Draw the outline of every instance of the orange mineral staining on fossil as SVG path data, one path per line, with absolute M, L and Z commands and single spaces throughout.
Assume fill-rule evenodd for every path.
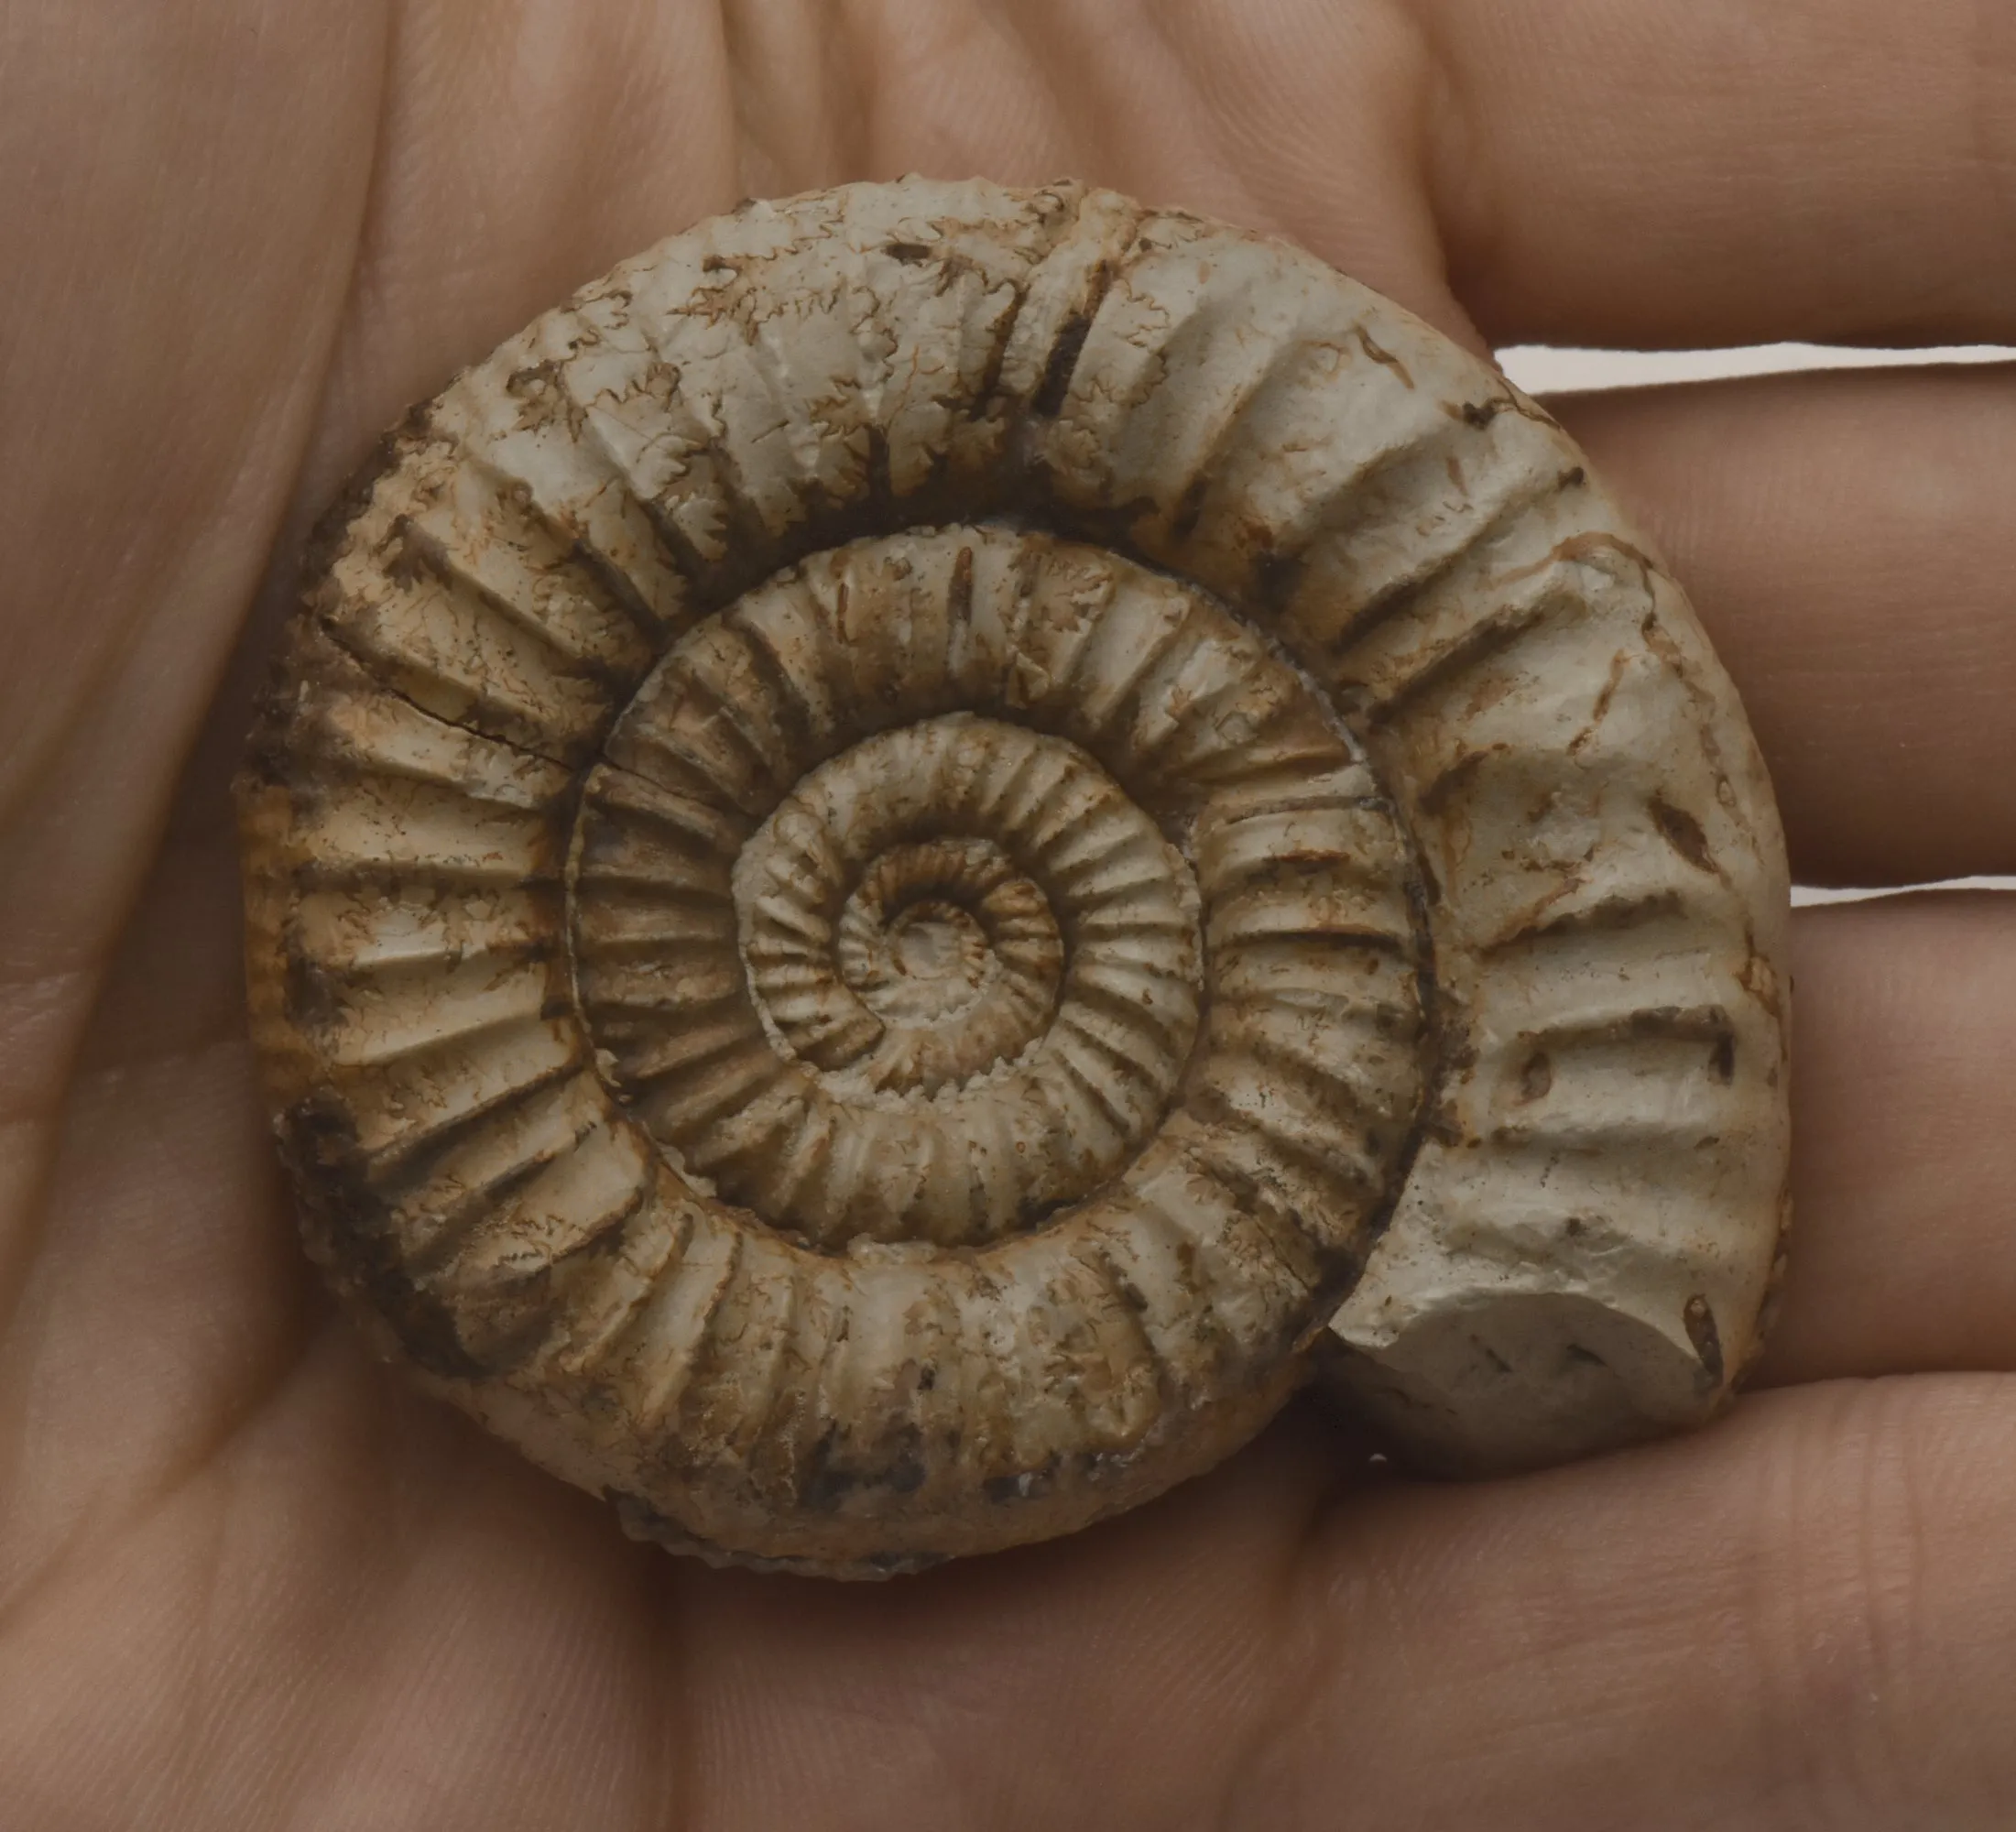
M 415 1377 L 562 1477 L 611 1498 L 632 1531 L 712 1558 L 870 1576 L 1067 1531 L 1156 1494 L 1244 1443 L 1313 1369 L 1423 1460 L 1466 1469 L 1545 1461 L 1705 1417 L 1755 1347 L 1786 1178 L 1783 860 L 1766 780 L 1733 694 L 1678 590 L 1628 531 L 1558 428 L 1493 370 L 1295 249 L 1095 191 L 905 180 L 743 207 L 622 266 L 466 372 L 396 433 L 320 551 L 242 777 L 254 1027 L 312 1253 Z

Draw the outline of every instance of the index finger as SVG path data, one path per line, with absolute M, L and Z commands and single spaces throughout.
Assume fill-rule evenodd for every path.
M 1057 102 L 1070 154 L 1094 153 L 1092 177 L 1288 234 L 1406 303 L 1446 320 L 1420 268 L 1444 257 L 1448 285 L 1492 343 L 1531 341 L 1642 347 L 1771 341 L 1996 342 L 2016 335 L 2016 10 L 1958 0 L 1190 0 L 1190 5 L 1114 6 L 1105 0 L 1019 0 L 1004 10 Z
M 1412 0 L 1444 79 L 1442 102 L 1430 109 L 1430 177 L 1455 289 L 1492 341 L 1608 343 L 1640 347 L 1803 339 L 1881 343 L 2005 341 L 2016 327 L 2016 11 L 1959 0 Z

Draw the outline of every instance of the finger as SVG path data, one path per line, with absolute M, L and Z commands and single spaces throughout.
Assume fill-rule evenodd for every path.
M 445 1807 L 485 1827 L 548 1826 L 567 1798 L 594 1802 L 598 1824 L 727 1832 L 781 1825 L 1074 1829 L 1400 1825 L 1499 1831 L 1692 1825 L 2006 1827 L 2016 1789 L 2001 1702 L 2016 1681 L 2016 1594 L 2007 1541 L 2016 1451 L 2016 1382 L 1990 1376 L 1843 1384 L 1754 1396 L 1727 1423 L 1687 1441 L 1509 1483 L 1358 1488 L 1322 1509 L 1323 1445 L 1294 1420 L 1224 1470 L 1131 1517 L 1071 1541 L 876 1587 L 707 1574 L 641 1548 L 597 1562 L 595 1510 L 482 1455 L 463 1429 L 397 1427 L 307 1378 L 102 1563 L 64 1571 L 27 1601 L 0 1657 L 0 1741 L 16 1790 L 50 1823 L 273 1824 L 364 1801 L 389 1826 Z
M 1515 1483 L 1357 1489 L 1329 1508 L 1306 1537 L 1282 1535 L 1298 1512 L 1232 1509 L 1246 1479 L 1295 1479 L 1280 1441 L 1198 1495 L 1084 1541 L 874 1596 L 738 1580 L 691 1587 L 686 1643 L 698 1694 L 696 1790 L 722 1832 L 790 1823 L 1109 1828 L 1381 1826 L 1523 1832 L 1688 1826 L 2005 1827 L 2016 1791 L 2002 1702 L 2016 1681 L 2016 1586 L 2006 1556 L 2016 1471 L 2016 1381 L 1979 1377 L 1810 1389 L 1754 1398 L 1732 1421 L 1695 1439 Z M 759 1657 L 789 1639 L 788 1663 Z
M 1979 893 L 1905 898 L 1799 911 L 1794 923 L 1793 1072 L 1794 1205 L 1787 1283 L 1761 1373 L 1776 1382 L 1917 1369 L 2016 1369 L 2016 1137 L 2010 1120 L 2010 1089 L 2016 1085 L 2016 897 Z
M 2016 218 L 2011 214 L 2007 176 L 2016 155 L 2016 12 L 1964 0 L 1658 0 L 1622 7 L 1608 0 L 1416 0 L 1411 10 L 1431 35 L 1446 84 L 1431 119 L 1432 169 L 1455 289 L 1493 340 L 1651 346 L 1804 339 L 1865 343 L 2009 341 L 2016 332 Z
M 1284 1719 L 1243 1765 L 1224 1825 L 1242 1829 L 1346 1823 L 1531 1832 L 1633 1827 L 1993 1828 L 2016 1813 L 2016 1769 L 2004 1704 L 2016 1684 L 2016 1600 L 2008 1524 L 2016 1488 L 2016 1380 L 1978 1375 L 1829 1385 L 1751 1397 L 1730 1420 L 1694 1438 L 1525 1480 L 1435 1491 L 1407 1487 L 1338 1507 L 1310 1551 L 1302 1595 L 1308 1661 L 1285 1685 Z
M 2016 474 L 2016 365 L 1783 376 L 1560 398 L 1551 404 L 1674 568 L 1737 682 L 1772 772 L 1798 881 L 1877 885 L 2016 871 L 2016 518 L 2007 511 L 2009 479 Z
M 892 135 L 908 161 L 950 173 L 973 142 L 945 104 L 963 54 L 999 66 L 1001 27 L 1038 67 L 1072 170 L 1098 181 L 1286 234 L 1436 320 L 1444 254 L 1455 295 L 1495 342 L 1705 344 L 1778 339 L 1956 342 L 2009 338 L 2016 319 L 2016 250 L 2004 176 L 2016 149 L 2016 16 L 1961 0 L 1898 7 L 1879 0 L 1618 4 L 1613 0 L 1188 0 L 1186 5 L 1052 0 L 954 5 L 926 63 L 902 54 L 899 25 L 915 0 L 840 8 L 878 19 L 876 100 L 920 131 Z M 804 0 L 760 0 L 745 13 L 812 13 Z M 923 78 L 899 102 L 883 82 L 890 71 Z
M 2005 177 L 2016 151 L 2016 14 L 1960 0 L 1896 6 L 1880 0 L 1658 0 L 1621 6 L 1613 0 L 1192 0 L 1177 5 L 1105 0 L 1018 0 L 1005 7 L 957 6 L 959 14 L 1005 17 L 1042 69 L 1082 175 L 1293 235 L 1362 278 L 1419 307 L 1438 234 L 1456 294 L 1492 339 L 1647 345 L 1810 339 L 1948 342 L 2008 340 L 2016 325 L 2016 245 Z M 942 135 L 921 147 L 929 162 L 947 147 Z

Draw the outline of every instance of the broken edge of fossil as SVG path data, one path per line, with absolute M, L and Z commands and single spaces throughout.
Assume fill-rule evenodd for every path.
M 426 1382 L 564 1478 L 611 1497 L 629 1530 L 713 1558 L 868 1576 L 1070 1530 L 1207 1467 L 1262 1424 L 1320 1353 L 1329 1380 L 1426 1462 L 1473 1470 L 1546 1461 L 1705 1417 L 1753 1352 L 1777 1247 L 1785 1183 L 1784 859 L 1761 760 L 1692 613 L 1547 417 L 1485 365 L 1303 253 L 1095 191 L 905 181 L 745 206 L 626 264 L 529 328 L 409 418 L 322 547 L 242 779 L 253 1023 L 316 1258 Z

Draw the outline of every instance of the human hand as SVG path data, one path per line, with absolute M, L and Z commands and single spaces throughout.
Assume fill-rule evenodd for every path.
M 1072 1540 L 870 1587 L 718 1574 L 623 1541 L 607 1513 L 399 1387 L 323 1299 L 296 1246 L 243 1038 L 229 777 L 304 526 L 383 423 L 583 278 L 735 198 L 914 169 L 1030 182 L 1069 173 L 1291 236 L 1470 343 L 2008 339 L 2016 315 L 2016 20 L 1965 5 L 1584 0 L 759 0 L 302 6 L 223 0 L 76 0 L 0 10 L 0 1823 L 29 1831 L 434 1828 L 1042 1827 L 1864 1828 L 2006 1827 L 2015 1816 L 2016 1140 L 2001 1114 L 2016 1058 L 2016 914 L 1992 897 L 1918 896 L 1797 918 L 1795 1260 L 1762 1390 L 1698 1437 L 1518 1481 L 1455 1488 L 1401 1481 L 1300 1409 L 1213 1477 Z M 1800 878 L 1878 885 L 2016 868 L 2014 373 L 1752 381 L 1579 401 L 1564 417 L 1687 583 L 1745 697 L 1773 769 Z

